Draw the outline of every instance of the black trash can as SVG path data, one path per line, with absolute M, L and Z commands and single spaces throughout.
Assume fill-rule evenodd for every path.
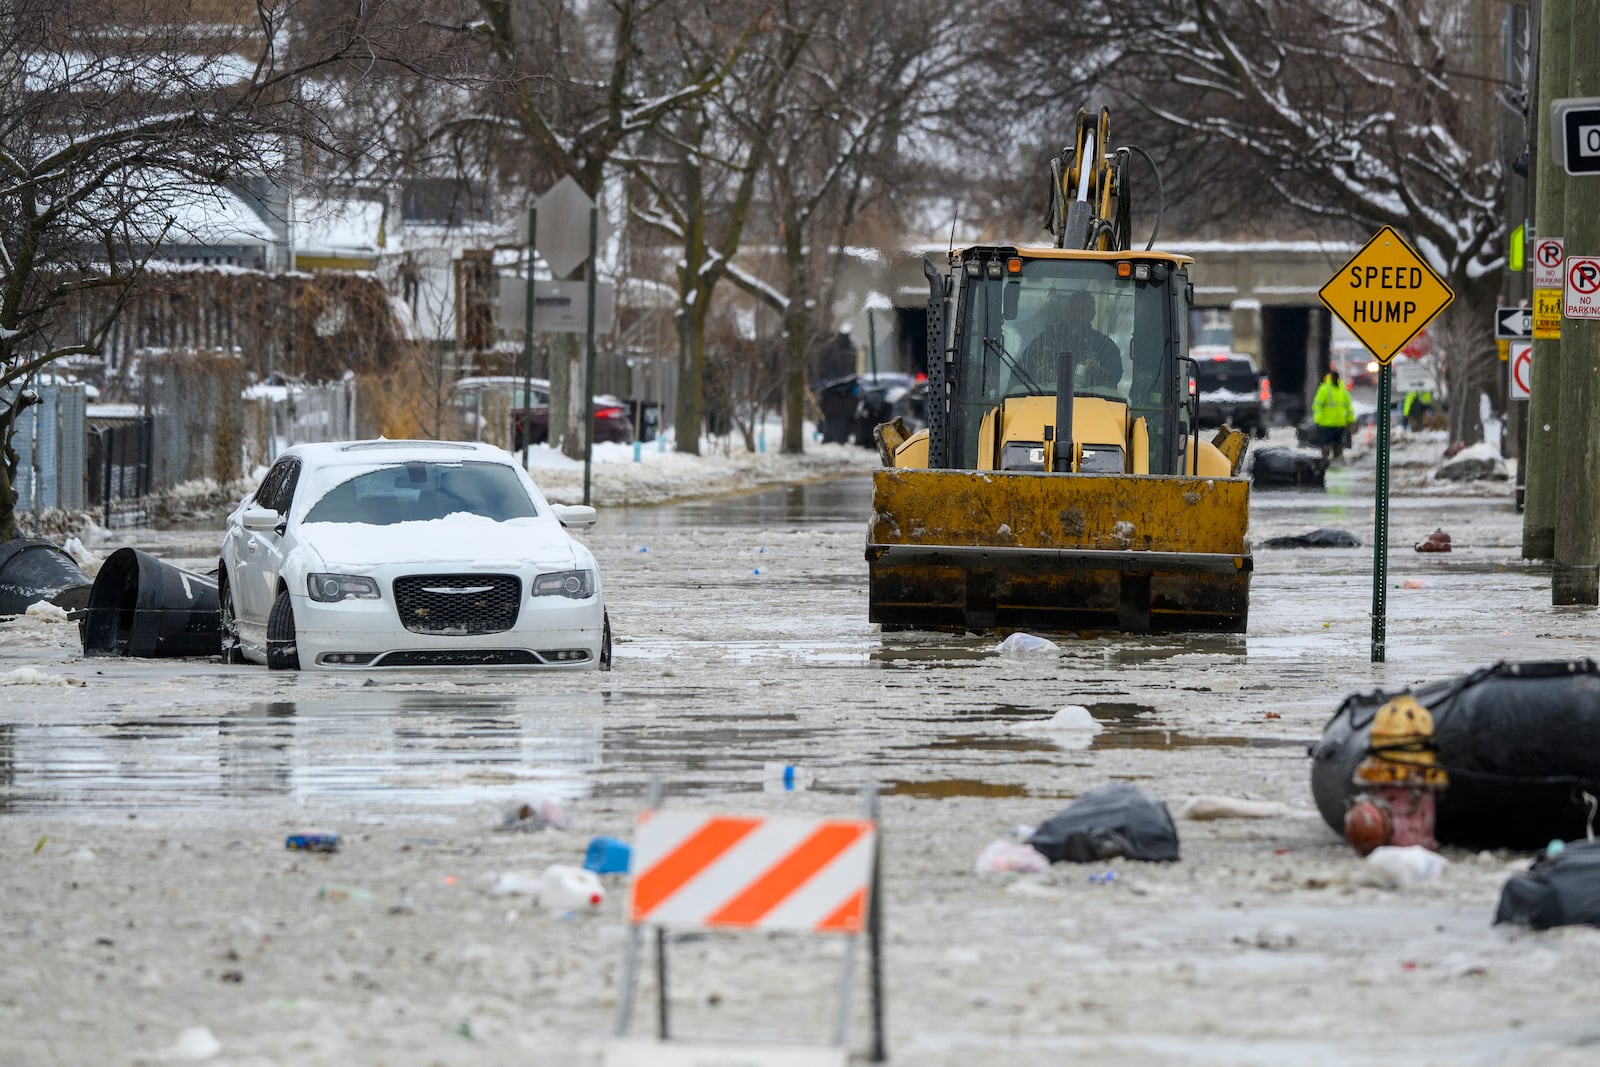
M 95 580 L 79 627 L 85 655 L 117 655 L 133 657 L 213 657 L 221 654 L 221 616 L 216 577 L 180 569 L 149 554 L 133 548 L 121 548 L 109 555 Z
M 88 602 L 93 581 L 64 550 L 47 541 L 29 538 L 18 538 L 0 545 L 0 615 L 22 615 L 31 604 L 44 600 L 70 611 L 81 610 Z
M 626 401 L 632 420 L 637 432 L 637 439 L 642 442 L 649 442 L 657 439 L 661 428 L 661 414 L 659 402 L 631 399 Z

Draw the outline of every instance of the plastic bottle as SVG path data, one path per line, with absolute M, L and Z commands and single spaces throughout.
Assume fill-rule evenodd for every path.
M 815 777 L 811 771 L 800 766 L 776 761 L 769 761 L 764 763 L 763 769 L 764 791 L 770 792 L 781 791 L 805 791 L 814 783 Z
M 605 895 L 603 886 L 594 872 L 579 867 L 557 864 L 547 868 L 542 875 L 539 895 L 541 904 L 553 910 L 564 911 L 594 912 L 603 904 Z

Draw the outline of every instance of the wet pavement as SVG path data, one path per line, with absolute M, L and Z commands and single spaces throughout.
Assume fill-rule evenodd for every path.
M 0 843 L 10 896 L 0 912 L 0 1063 L 175 1063 L 196 1024 L 222 1048 L 218 1062 L 261 1064 L 589 1063 L 614 1014 L 624 928 L 621 875 L 597 916 L 575 918 L 495 890 L 505 875 L 580 861 L 590 834 L 629 835 L 653 779 L 671 804 L 736 812 L 855 816 L 864 785 L 880 790 L 890 1050 L 898 1063 L 1052 1065 L 1070 1056 L 1107 1064 L 1275 1065 L 1283 1063 L 1590 1064 L 1596 1042 L 1593 930 L 1520 933 L 1491 925 L 1497 893 L 1527 856 L 1450 849 L 1443 882 L 1406 890 L 1370 883 L 1365 865 L 1315 813 L 1306 749 L 1346 693 L 1426 682 L 1498 660 L 1588 656 L 1597 614 L 1550 607 L 1548 570 L 1522 562 L 1510 486 L 1414 487 L 1392 501 L 1387 662 L 1370 661 L 1371 549 L 1256 549 L 1249 632 L 1239 636 L 1055 635 L 1057 650 L 1009 659 L 992 636 L 878 632 L 868 622 L 864 544 L 870 483 L 861 478 L 667 507 L 606 509 L 588 539 L 601 563 L 616 636 L 616 670 L 602 675 L 284 673 L 214 661 L 82 659 L 72 628 L 29 620 L 0 625 L 0 673 L 38 671 L 30 684 L 0 686 Z M 671 992 L 687 1032 L 809 1040 L 827 1031 L 838 956 L 753 935 L 690 936 L 677 942 Z M 1106 782 L 1132 782 L 1171 805 L 1183 837 L 1181 863 L 1059 864 L 1034 876 L 975 873 L 979 852 Z M 1328 491 L 1253 494 L 1252 541 L 1333 525 L 1371 542 L 1370 470 L 1330 471 Z M 184 567 L 210 569 L 217 531 L 140 531 L 96 549 L 134 543 Z M 536 796 L 559 799 L 573 818 L 569 833 L 500 833 L 504 807 Z M 1276 818 L 1191 821 L 1179 814 L 1196 795 L 1265 801 Z M 285 835 L 316 829 L 341 833 L 338 854 L 309 856 L 284 849 Z M 1437 526 L 1453 534 L 1455 552 L 1431 557 L 1410 550 Z M 1099 729 L 1059 729 L 1056 714 L 1076 704 Z M 805 790 L 786 791 L 770 764 L 796 766 Z M 864 1044 L 866 1010 L 857 997 L 852 1046 Z

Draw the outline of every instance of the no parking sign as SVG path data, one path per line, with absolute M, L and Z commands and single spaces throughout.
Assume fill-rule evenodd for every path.
M 1564 315 L 1568 318 L 1600 318 L 1600 258 L 1572 256 L 1567 258 L 1565 270 L 1566 281 L 1564 297 Z
M 1531 395 L 1531 374 L 1533 345 L 1528 342 L 1512 342 L 1509 352 L 1510 399 L 1529 399 Z

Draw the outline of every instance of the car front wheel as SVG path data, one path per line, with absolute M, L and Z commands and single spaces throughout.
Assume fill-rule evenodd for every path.
M 266 659 L 270 670 L 298 670 L 300 666 L 296 643 L 294 618 L 289 593 L 285 590 L 278 593 L 268 617 L 266 635 Z
M 612 634 L 607 611 L 603 617 L 603 630 L 602 641 L 599 654 L 598 669 L 604 671 L 610 671 L 612 667 Z

